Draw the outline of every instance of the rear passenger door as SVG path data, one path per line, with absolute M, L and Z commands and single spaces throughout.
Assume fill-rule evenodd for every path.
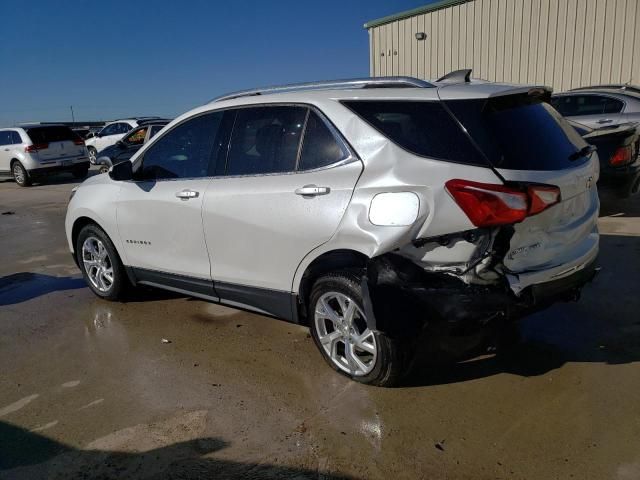
M 304 106 L 274 105 L 235 109 L 236 116 L 230 143 L 225 175 L 214 178 L 208 187 L 203 208 L 205 237 L 212 261 L 212 276 L 221 299 L 252 305 L 274 315 L 288 316 L 284 303 L 275 306 L 270 300 L 270 291 L 276 296 L 291 292 L 294 273 L 300 262 L 310 251 L 329 240 L 337 228 L 348 205 L 355 185 L 362 170 L 362 164 L 351 152 L 330 123 L 317 110 Z M 286 311 L 275 311 L 281 307 Z

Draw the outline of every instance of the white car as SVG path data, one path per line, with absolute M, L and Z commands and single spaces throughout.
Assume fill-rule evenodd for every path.
M 139 121 L 157 117 L 137 117 L 135 118 L 125 119 L 109 122 L 99 131 L 95 134 L 88 137 L 85 141 L 89 154 L 89 159 L 92 164 L 96 164 L 97 154 L 106 148 L 116 144 L 118 140 L 122 139 L 128 132 L 139 125 Z
M 17 184 L 22 187 L 31 185 L 32 181 L 50 174 L 69 172 L 79 179 L 86 178 L 89 167 L 88 153 L 82 139 L 67 126 L 59 125 L 34 124 L 8 128 L 0 128 L 0 177 L 13 177 Z
M 79 185 L 69 203 L 65 224 L 69 247 L 91 290 L 102 299 L 118 300 L 130 286 L 149 285 L 307 325 L 323 357 L 336 370 L 362 383 L 395 385 L 406 371 L 422 335 L 472 335 L 500 331 L 522 316 L 560 300 L 576 299 L 583 285 L 593 278 L 598 250 L 598 156 L 549 104 L 550 92 L 547 88 L 461 81 L 429 83 L 405 76 L 278 87 L 230 94 L 176 118 L 130 159 Z

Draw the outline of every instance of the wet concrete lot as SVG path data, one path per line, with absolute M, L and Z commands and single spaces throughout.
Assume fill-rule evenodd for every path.
M 557 305 L 522 322 L 523 344 L 508 358 L 483 357 L 459 364 L 414 372 L 405 387 L 394 389 L 369 388 L 350 381 L 329 369 L 302 327 L 192 299 L 161 293 L 149 293 L 130 303 L 111 303 L 99 300 L 86 287 L 66 248 L 63 223 L 68 194 L 74 184 L 60 180 L 26 189 L 0 180 L 0 323 L 0 479 L 67 478 L 345 478 L 506 479 L 639 479 L 640 467 L 640 200 L 604 202 L 601 223 L 601 275 L 584 292 L 580 302 Z

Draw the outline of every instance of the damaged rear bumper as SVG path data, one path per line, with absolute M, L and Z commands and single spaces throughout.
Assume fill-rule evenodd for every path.
M 363 283 L 365 310 L 369 327 L 395 335 L 405 335 L 413 330 L 436 322 L 459 334 L 470 333 L 497 321 L 511 321 L 549 306 L 556 302 L 577 299 L 583 286 L 592 280 L 599 270 L 594 259 L 575 272 L 558 279 L 528 286 L 522 289 L 516 297 L 507 281 L 491 286 L 468 285 L 453 276 L 426 272 L 411 262 L 397 255 L 385 255 L 372 259 L 369 263 Z

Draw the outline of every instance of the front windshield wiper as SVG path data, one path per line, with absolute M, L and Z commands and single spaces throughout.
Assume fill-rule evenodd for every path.
M 593 152 L 597 150 L 597 147 L 593 145 L 588 145 L 570 155 L 569 154 L 568 160 L 572 161 L 576 160 L 582 157 L 591 155 Z

